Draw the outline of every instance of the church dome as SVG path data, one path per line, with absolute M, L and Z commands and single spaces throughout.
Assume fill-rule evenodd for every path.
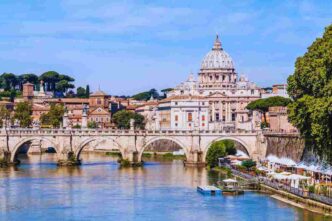
M 202 62 L 201 69 L 234 69 L 234 67 L 232 59 L 229 54 L 224 51 L 223 49 L 220 41 L 218 35 L 217 36 L 214 45 L 211 51 L 207 53 Z

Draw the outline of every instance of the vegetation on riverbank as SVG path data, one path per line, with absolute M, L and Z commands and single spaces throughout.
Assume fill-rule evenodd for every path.
M 332 79 L 332 25 L 329 25 L 325 30 L 322 38 L 317 38 L 308 49 L 308 51 L 302 56 L 297 58 L 295 65 L 295 69 L 294 74 L 289 76 L 288 81 L 288 93 L 294 101 L 288 106 L 289 112 L 289 118 L 292 124 L 298 128 L 301 133 L 306 139 L 306 148 L 312 149 L 319 157 L 332 165 Z
M 212 144 L 207 153 L 206 159 L 207 165 L 209 168 L 213 168 L 218 166 L 218 159 L 221 158 L 225 157 L 227 155 L 235 155 L 236 153 L 235 145 L 233 141 L 229 140 L 223 140 L 221 141 L 217 141 L 213 143 Z

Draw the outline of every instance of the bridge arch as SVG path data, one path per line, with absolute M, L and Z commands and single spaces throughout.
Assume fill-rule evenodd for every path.
M 250 158 L 252 155 L 250 146 L 243 140 L 237 137 L 225 136 L 227 137 L 220 137 L 213 140 L 207 145 L 203 152 L 203 158 L 205 161 L 208 150 L 214 142 L 225 140 L 229 140 L 237 142 L 241 144 Z
M 80 143 L 77 147 L 74 153 L 75 153 L 75 156 L 79 161 L 80 155 L 85 146 L 90 143 L 94 141 L 97 141 L 97 145 L 104 141 L 113 141 L 117 145 L 120 152 L 123 157 L 124 155 L 124 150 L 120 144 L 115 139 L 111 138 L 107 138 L 101 137 L 103 138 L 97 137 L 90 137 Z
M 143 153 L 146 148 L 151 144 L 157 141 L 163 140 L 167 140 L 172 141 L 177 144 L 180 148 L 184 150 L 185 155 L 186 159 L 189 159 L 189 151 L 183 143 L 177 139 L 173 137 L 159 136 L 161 137 L 156 137 L 152 138 L 145 143 L 138 151 L 138 159 L 141 160 L 142 158 Z
M 52 146 L 55 150 L 57 155 L 59 154 L 59 149 L 55 141 L 46 137 L 29 137 L 21 140 L 17 143 L 16 143 L 11 152 L 11 162 L 14 162 L 17 155 L 18 151 L 22 145 L 26 143 L 35 141 L 36 140 L 41 142 L 42 141 L 46 141 L 52 144 Z

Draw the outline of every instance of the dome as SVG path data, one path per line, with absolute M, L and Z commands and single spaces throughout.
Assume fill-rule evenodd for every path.
M 202 62 L 201 69 L 234 69 L 234 67 L 232 59 L 229 54 L 224 51 L 223 49 L 220 41 L 218 35 L 217 36 L 214 45 L 211 51 L 207 53 Z

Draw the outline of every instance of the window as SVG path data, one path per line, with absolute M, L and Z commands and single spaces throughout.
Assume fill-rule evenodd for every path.
M 232 121 L 235 121 L 236 115 L 235 113 L 232 113 Z
M 191 127 L 191 124 L 189 124 L 189 127 Z
M 192 113 L 188 113 L 188 121 L 191 122 L 192 120 Z
M 100 105 L 101 105 L 102 101 L 101 103 L 101 99 L 97 99 L 97 104 Z
M 253 95 L 254 94 L 254 90 L 251 90 L 251 94 Z
M 205 115 L 202 115 L 202 121 L 205 121 Z
M 205 104 L 205 102 L 202 102 L 203 107 Z
M 211 75 L 210 77 L 210 81 L 212 81 L 213 77 Z
M 178 123 L 175 123 L 176 128 L 178 125 Z
M 175 115 L 175 121 L 178 121 L 178 115 Z
M 175 102 L 175 105 L 178 105 L 178 102 Z
M 216 113 L 215 115 L 216 121 L 217 121 L 221 120 L 219 118 L 219 113 Z
M 244 121 L 244 116 L 241 116 L 241 119 L 243 123 Z
M 222 118 L 222 121 L 226 121 L 226 119 L 224 115 Z

